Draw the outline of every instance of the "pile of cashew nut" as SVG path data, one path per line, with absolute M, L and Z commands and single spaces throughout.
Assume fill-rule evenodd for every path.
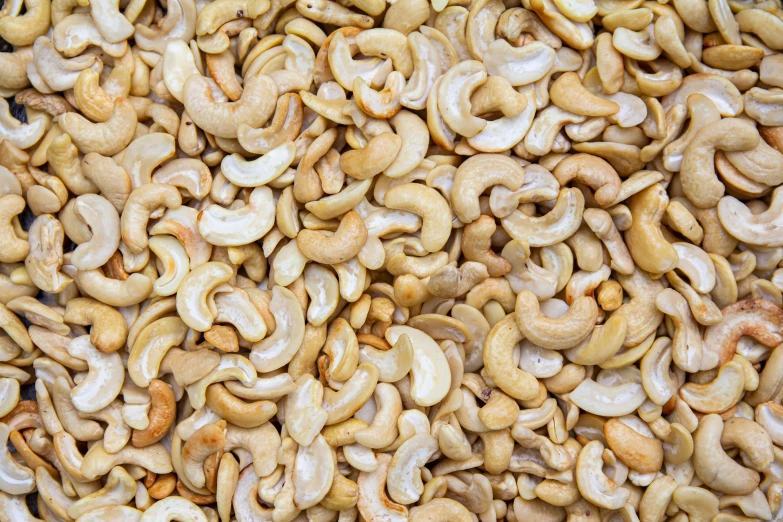
M 7 0 L 0 9 L 0 37 L 13 46 L 0 62 L 0 522 L 783 522 L 783 4 L 776 0 Z M 25 121 L 12 117 L 7 97 L 24 108 Z

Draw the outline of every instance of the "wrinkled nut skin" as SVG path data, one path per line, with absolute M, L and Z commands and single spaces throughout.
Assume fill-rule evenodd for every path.
M 783 519 L 783 107 L 783 12 L 779 1 L 723 0 L 354 0 L 0 0 L 0 39 L 9 43 L 0 65 L 0 521 L 143 522 L 772 522 Z

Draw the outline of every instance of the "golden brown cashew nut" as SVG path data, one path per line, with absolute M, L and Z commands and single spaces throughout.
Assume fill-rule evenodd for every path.
M 783 342 L 779 324 L 783 324 L 783 311 L 777 306 L 767 301 L 758 299 L 739 301 L 726 307 L 722 311 L 722 321 L 707 328 L 704 334 L 705 349 L 718 353 L 719 359 L 718 364 L 722 365 L 732 360 L 737 349 L 737 344 L 742 336 L 750 336 L 768 348 L 772 348 Z
M 508 316 L 492 327 L 484 342 L 482 355 L 487 373 L 494 383 L 513 398 L 521 400 L 529 400 L 538 395 L 539 389 L 538 383 L 534 376 L 516 367 L 513 363 L 513 347 L 524 338 L 512 316 Z
M 347 261 L 357 255 L 367 240 L 367 229 L 361 217 L 355 211 L 351 210 L 344 215 L 338 228 L 332 236 L 327 236 L 320 232 L 302 229 L 297 236 L 297 243 L 302 254 L 316 262 L 331 265 Z
M 28 253 L 30 247 L 28 241 L 18 237 L 12 222 L 16 216 L 23 212 L 26 205 L 23 197 L 12 194 L 0 197 L 0 227 L 2 227 L 0 254 L 0 261 L 4 263 L 12 263 L 24 260 Z
M 549 93 L 553 104 L 569 112 L 586 116 L 610 116 L 617 113 L 620 109 L 619 105 L 613 101 L 596 96 L 584 87 L 578 74 L 571 72 L 564 72 L 552 85 Z
M 218 102 L 214 99 L 206 78 L 198 75 L 191 75 L 185 82 L 183 89 L 183 102 L 188 113 L 198 127 L 209 133 L 222 138 L 236 138 L 239 126 L 244 123 L 254 128 L 260 128 L 273 114 L 277 97 L 277 87 L 269 77 L 262 74 L 250 78 L 245 85 L 242 95 L 237 102 Z
M 468 159 L 460 165 L 454 176 L 452 192 L 452 203 L 454 211 L 459 219 L 464 223 L 469 223 L 479 218 L 481 214 L 479 202 L 479 196 L 491 186 L 501 185 L 512 191 L 518 190 L 524 182 L 524 171 L 516 161 L 498 154 L 479 154 Z
M 105 353 L 109 353 L 119 350 L 124 344 L 127 337 L 127 327 L 123 316 L 114 308 L 89 298 L 74 298 L 67 302 L 63 319 L 68 323 L 86 326 L 91 326 L 90 341 L 96 348 Z
M 512 265 L 505 259 L 494 253 L 491 248 L 491 238 L 497 229 L 494 218 L 482 214 L 479 219 L 465 226 L 464 232 L 462 237 L 461 246 L 466 259 L 484 264 L 487 268 L 489 276 L 494 277 L 503 276 L 512 270 Z
M 677 264 L 679 258 L 675 249 L 665 238 L 660 228 L 660 222 L 669 204 L 669 199 L 665 189 L 659 184 L 655 184 L 636 194 L 631 199 L 629 205 L 633 219 L 631 226 L 625 233 L 625 240 L 629 251 L 635 263 L 641 268 L 651 273 L 662 273 L 674 269 Z
M 615 170 L 605 160 L 589 154 L 575 154 L 561 161 L 552 172 L 562 187 L 575 179 L 581 183 L 588 185 L 595 190 L 594 197 L 598 205 L 605 206 L 612 203 L 621 191 L 621 181 Z
M 436 190 L 417 183 L 406 183 L 387 190 L 384 200 L 386 207 L 392 209 L 409 211 L 422 217 L 422 244 L 429 252 L 438 252 L 446 244 L 452 228 L 450 208 L 445 200 Z
M 149 425 L 143 430 L 134 430 L 131 441 L 134 446 L 140 448 L 149 446 L 159 441 L 168 433 L 171 426 L 175 421 L 176 411 L 176 402 L 174 394 L 170 386 L 162 381 L 154 379 L 149 382 L 149 392 L 151 400 L 151 407 L 148 415 L 149 419 Z
M 650 436 L 652 432 L 646 435 L 635 430 L 634 424 L 641 428 L 638 419 L 631 417 L 621 419 L 613 418 L 608 420 L 604 425 L 604 433 L 608 446 L 612 449 L 619 459 L 631 468 L 642 473 L 653 473 L 658 471 L 663 464 L 664 455 L 662 441 Z M 629 423 L 622 422 L 625 419 L 629 419 Z
M 130 193 L 121 217 L 121 228 L 123 242 L 131 252 L 140 253 L 146 248 L 149 239 L 146 231 L 151 212 L 161 206 L 172 209 L 178 208 L 182 204 L 182 199 L 178 190 L 171 185 L 155 184 L 150 183 L 138 187 Z
M 530 291 L 524 290 L 518 294 L 516 301 L 515 318 L 517 325 L 524 336 L 536 344 L 549 349 L 561 350 L 575 346 L 589 335 L 595 325 L 598 314 L 598 307 L 593 298 L 585 296 L 578 297 L 571 306 L 568 312 L 559 318 L 553 318 L 547 317 L 540 313 L 538 298 Z
M 125 98 L 119 97 L 114 102 L 114 109 L 109 119 L 102 123 L 92 123 L 83 117 L 75 113 L 66 113 L 57 120 L 61 130 L 71 136 L 74 143 L 82 153 L 86 154 L 92 152 L 107 156 L 116 154 L 126 147 L 133 140 L 137 119 L 136 112 L 130 102 Z
M 573 188 L 569 189 L 565 188 L 560 191 L 554 208 L 544 216 L 538 217 L 531 217 L 519 210 L 516 210 L 502 220 L 503 227 L 514 239 L 526 241 L 530 246 L 549 246 L 560 242 L 571 236 L 579 228 L 584 207 L 584 198 L 580 190 Z
M 23 16 L 16 13 L 4 13 L 9 15 L 2 18 L 0 22 L 0 37 L 13 45 L 18 46 L 30 45 L 39 37 L 45 34 L 50 24 L 51 2 L 48 0 L 25 0 L 24 4 L 27 11 Z

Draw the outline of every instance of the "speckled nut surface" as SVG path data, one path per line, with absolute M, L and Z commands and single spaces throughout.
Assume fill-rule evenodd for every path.
M 775 522 L 783 516 L 783 6 L 776 0 L 4 0 L 0 16 L 0 522 Z

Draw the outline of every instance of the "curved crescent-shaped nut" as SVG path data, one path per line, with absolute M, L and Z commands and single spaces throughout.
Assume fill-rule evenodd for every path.
M 135 464 L 155 473 L 160 474 L 170 473 L 173 469 L 170 454 L 164 446 L 159 443 L 143 448 L 136 448 L 131 445 L 126 445 L 122 450 L 110 455 L 105 449 L 102 441 L 97 441 L 87 452 L 82 463 L 81 471 L 87 480 L 94 480 L 109 472 L 114 466 L 125 464 Z
M 136 494 L 137 488 L 136 482 L 123 467 L 115 467 L 109 472 L 104 487 L 76 501 L 67 508 L 67 512 L 69 516 L 75 519 L 79 519 L 82 515 L 99 507 L 109 504 L 124 505 L 131 501 Z
M 236 138 L 240 124 L 246 124 L 254 128 L 260 128 L 273 114 L 277 97 L 277 88 L 273 80 L 262 74 L 250 78 L 245 84 L 242 95 L 237 102 L 215 102 L 207 79 L 199 75 L 191 75 L 185 82 L 183 89 L 183 101 L 188 114 L 199 128 L 215 136 L 225 138 Z
M 393 385 L 385 383 L 378 383 L 373 395 L 377 410 L 371 424 L 366 428 L 356 431 L 355 436 L 357 443 L 371 449 L 377 449 L 384 448 L 392 444 L 397 439 L 399 432 L 397 427 L 400 415 L 403 407 L 399 391 Z
M 611 386 L 601 384 L 590 378 L 583 381 L 569 394 L 570 400 L 583 410 L 596 415 L 611 417 L 628 415 L 638 408 L 647 398 L 644 388 L 640 382 L 628 382 Z
M 75 387 L 71 391 L 71 399 L 73 404 L 81 413 L 92 413 L 102 409 L 107 406 L 119 395 L 124 379 L 124 368 L 119 353 L 102 353 L 91 345 L 89 336 L 85 335 L 72 340 L 68 347 L 68 353 L 72 356 L 86 361 L 89 367 L 87 376 Z
M 24 198 L 20 195 L 10 194 L 0 197 L 0 241 L 0 262 L 7 263 L 14 263 L 24 260 L 29 251 L 29 243 L 24 239 L 19 238 L 16 233 L 13 221 L 16 217 L 23 212 L 26 205 Z
M 524 337 L 536 344 L 548 349 L 561 350 L 573 347 L 586 338 L 592 332 L 598 317 L 598 307 L 594 299 L 588 296 L 581 296 L 576 299 L 566 313 L 558 318 L 550 318 L 540 312 L 538 297 L 528 290 L 524 290 L 517 295 L 515 311 L 515 321 Z
M 422 218 L 421 237 L 422 246 L 430 252 L 439 252 L 450 238 L 452 223 L 451 210 L 447 202 L 437 190 L 418 183 L 406 183 L 393 187 L 387 191 L 384 198 L 385 206 L 390 209 L 405 210 L 418 215 Z
M 726 420 L 724 424 L 720 442 L 725 451 L 734 448 L 739 448 L 746 457 L 742 460 L 755 470 L 765 470 L 775 461 L 775 454 L 770 435 L 757 423 L 750 419 L 737 417 Z
M 355 78 L 353 86 L 354 100 L 362 110 L 368 115 L 375 118 L 389 119 L 398 113 L 402 107 L 399 100 L 400 94 L 405 86 L 405 79 L 402 73 L 397 71 L 393 71 L 387 77 L 382 90 L 375 90 L 370 86 L 360 77 Z
M 680 397 L 693 409 L 705 413 L 721 413 L 736 405 L 745 390 L 745 378 L 742 366 L 737 361 L 731 361 L 721 366 L 717 376 L 711 381 L 703 384 L 687 383 L 679 390 Z
M 71 264 L 80 270 L 91 270 L 104 265 L 119 247 L 120 241 L 120 217 L 112 204 L 101 196 L 94 194 L 85 194 L 77 197 L 73 209 L 75 214 L 81 218 L 90 228 L 92 235 L 89 241 L 80 244 L 71 255 Z
M 212 174 L 207 166 L 201 160 L 193 158 L 179 158 L 168 162 L 156 171 L 154 176 L 152 176 L 152 183 L 161 183 L 171 185 L 185 190 L 190 196 L 199 200 L 204 199 L 209 193 L 212 187 Z
M 465 226 L 462 238 L 461 245 L 464 257 L 469 261 L 483 263 L 487 268 L 489 276 L 494 277 L 499 277 L 508 274 L 512 269 L 512 264 L 504 258 L 494 253 L 491 248 L 491 239 L 497 228 L 493 217 L 484 215 L 477 220 Z
M 552 172 L 562 187 L 574 179 L 590 187 L 595 191 L 594 198 L 599 205 L 604 206 L 611 204 L 619 194 L 622 183 L 619 176 L 609 163 L 599 157 L 589 154 L 581 153 L 570 156 L 559 162 Z
M 656 438 L 648 436 L 638 432 L 630 425 L 617 418 L 611 418 L 604 425 L 604 433 L 609 447 L 621 461 L 631 468 L 641 473 L 656 473 L 663 464 L 664 455 L 662 442 Z M 628 417 L 638 422 L 638 418 Z
M 503 391 L 515 399 L 520 400 L 530 400 L 539 395 L 539 383 L 534 376 L 513 364 L 513 351 L 515 346 L 525 338 L 519 330 L 512 315 L 508 315 L 492 327 L 484 341 L 482 354 L 485 368 L 490 379 Z
M 166 436 L 175 420 L 176 414 L 176 401 L 174 393 L 171 387 L 164 382 L 154 378 L 149 384 L 149 393 L 151 401 L 151 406 L 148 414 L 149 424 L 145 430 L 134 430 L 131 441 L 132 445 L 139 448 L 147 447 L 159 441 Z
M 694 136 L 684 153 L 680 173 L 680 178 L 684 194 L 699 208 L 711 208 L 717 205 L 725 190 L 724 185 L 719 181 L 715 171 L 714 156 L 716 150 L 731 151 L 740 151 L 752 149 L 759 144 L 760 136 L 753 127 L 743 120 L 736 118 L 725 118 L 704 127 Z
M 369 345 L 365 345 L 360 349 L 359 358 L 360 362 L 367 361 L 371 362 L 379 371 L 379 381 L 392 383 L 397 382 L 403 378 L 409 373 L 413 363 L 413 348 L 410 339 L 407 335 L 401 335 L 391 349 L 387 350 L 378 349 Z
M 723 197 L 718 204 L 718 216 L 721 223 L 732 236 L 748 244 L 769 247 L 783 246 L 783 219 L 781 215 L 783 211 L 783 190 L 776 188 L 772 195 L 771 203 L 765 211 L 758 213 L 752 212 L 745 204 L 733 197 L 729 196 Z
M 270 401 L 258 401 L 251 403 L 246 403 L 232 394 L 220 382 L 207 387 L 206 400 L 207 406 L 213 411 L 229 422 L 239 427 L 250 428 L 263 424 L 272 418 L 277 412 L 277 406 Z
M 0 56 L 0 66 L 5 73 L 3 78 L 0 81 L 0 89 L 6 89 L 14 91 L 25 88 L 31 84 L 26 71 L 27 64 L 32 62 L 34 55 L 32 47 L 19 47 L 15 51 L 4 53 Z M 26 96 L 19 93 L 20 98 L 16 98 L 17 102 L 21 104 L 26 105 L 24 98 Z M 37 92 L 29 91 L 33 97 Z
M 160 366 L 165 356 L 172 347 L 180 345 L 184 340 L 187 333 L 187 325 L 178 317 L 162 317 L 143 328 L 130 345 L 130 354 L 127 365 L 130 377 L 137 386 L 147 387 L 151 381 L 157 377 L 160 370 Z
M 237 130 L 237 137 L 244 150 L 258 154 L 265 154 L 288 141 L 292 141 L 296 139 L 302 127 L 303 109 L 303 103 L 299 95 L 292 93 L 282 95 L 278 98 L 274 116 L 270 124 L 266 127 L 256 129 L 246 124 L 240 124 Z
M 615 102 L 595 95 L 585 88 L 579 75 L 574 72 L 565 72 L 551 85 L 549 93 L 553 104 L 571 113 L 594 117 L 614 115 L 620 111 L 620 106 Z
M 331 265 L 347 261 L 357 255 L 367 240 L 368 232 L 363 220 L 357 212 L 351 210 L 344 214 L 336 231 L 330 237 L 318 231 L 303 229 L 297 234 L 297 244 L 301 252 L 308 258 L 318 263 Z
M 694 450 L 693 455 L 693 467 L 698 477 L 709 487 L 717 491 L 733 495 L 742 495 L 749 494 L 758 487 L 760 480 L 759 472 L 740 465 L 728 456 L 721 445 L 721 439 L 724 427 L 724 422 L 718 414 L 710 414 L 702 418 L 697 429 L 693 435 Z
M 0 440 L 3 444 L 0 448 L 0 481 L 3 487 L 3 492 L 14 495 L 23 495 L 32 492 L 36 485 L 36 483 L 34 471 L 23 465 L 18 463 L 12 456 L 8 448 L 8 439 L 10 432 L 8 425 L 4 423 L 0 423 Z
M 483 62 L 489 74 L 503 76 L 513 87 L 527 85 L 538 81 L 548 73 L 554 64 L 556 59 L 555 49 L 541 42 L 537 41 L 518 47 L 513 46 L 503 39 L 499 39 L 490 43 L 483 58 Z
M 415 403 L 421 406 L 430 406 L 439 402 L 448 394 L 451 382 L 451 371 L 446 356 L 434 340 L 426 333 L 408 326 L 392 325 L 385 332 L 386 340 L 393 346 L 403 334 L 407 334 L 413 344 L 414 356 L 410 377 L 411 381 L 411 396 Z
M 611 268 L 622 274 L 628 275 L 633 273 L 634 265 L 632 257 L 622 237 L 616 227 L 611 215 L 606 211 L 598 209 L 586 209 L 583 215 L 585 222 L 588 226 L 604 244 L 612 259 Z
M 130 178 L 131 185 L 134 189 L 146 184 L 151 183 L 152 171 L 159 166 L 166 160 L 176 155 L 176 146 L 174 137 L 164 133 L 156 132 L 135 138 L 123 154 L 120 164 Z
M 226 441 L 225 433 L 227 424 L 225 420 L 221 420 L 215 423 L 203 426 L 194 432 L 193 434 L 183 446 L 181 460 L 184 473 L 188 480 L 195 486 L 199 488 L 205 487 L 206 479 L 204 472 L 204 460 L 213 453 L 220 451 L 225 447 Z
M 0 19 L 0 36 L 9 43 L 15 46 L 23 46 L 30 45 L 34 42 L 36 38 L 46 34 L 50 24 L 51 4 L 50 0 L 27 0 L 24 2 L 26 9 L 25 15 L 5 16 Z
M 7 139 L 11 143 L 21 149 L 29 148 L 36 144 L 47 131 L 46 126 L 47 118 L 41 118 L 29 123 L 23 124 L 11 115 L 9 103 L 3 99 L 0 103 L 0 139 Z M 0 21 L 7 19 L 7 18 L 0 18 Z
M 562 188 L 558 196 L 557 201 L 553 209 L 545 215 L 540 217 L 531 217 L 518 210 L 516 210 L 501 220 L 503 227 L 512 238 L 527 241 L 530 247 L 541 247 L 553 245 L 563 241 L 575 233 L 581 224 L 585 202 L 581 190 L 574 188 Z
M 383 172 L 394 161 L 402 146 L 402 139 L 397 135 L 390 132 L 382 132 L 368 141 L 367 145 L 359 149 L 345 151 L 340 157 L 340 168 L 348 175 L 355 179 L 364 180 Z
M 171 209 L 175 209 L 182 205 L 182 198 L 176 187 L 169 185 L 150 183 L 139 186 L 131 192 L 126 203 L 120 220 L 122 237 L 123 242 L 130 251 L 137 254 L 142 253 L 147 247 L 148 241 L 147 226 L 151 213 L 161 206 Z
M 384 453 L 380 453 L 376 455 L 378 466 L 373 472 L 363 471 L 359 473 L 357 480 L 359 491 L 357 507 L 362 517 L 366 520 L 385 520 L 389 522 L 408 522 L 408 512 L 407 508 L 391 501 L 386 495 L 386 486 L 388 470 L 393 457 Z
M 424 489 L 420 470 L 438 450 L 438 441 L 428 433 L 421 433 L 415 435 L 404 442 L 396 451 L 391 461 L 387 475 L 387 487 L 393 500 L 402 504 L 411 504 L 418 501 Z
M 763 299 L 749 299 L 732 304 L 722 309 L 722 319 L 719 323 L 707 327 L 704 334 L 704 343 L 705 349 L 718 353 L 718 364 L 723 365 L 732 360 L 737 350 L 737 344 L 743 336 L 749 336 L 769 348 L 773 348 L 783 342 L 783 310 L 778 306 Z
M 202 332 L 207 331 L 211 326 L 217 312 L 212 294 L 213 290 L 233 277 L 234 273 L 230 266 L 219 262 L 209 262 L 192 269 L 182 282 L 176 296 L 177 311 L 182 319 L 189 327 Z
M 618 487 L 616 483 L 607 477 L 602 470 L 604 446 L 600 441 L 594 440 L 583 447 L 577 459 L 575 478 L 580 492 L 585 499 L 599 507 L 607 509 L 618 509 L 625 505 L 630 495 L 630 491 L 626 488 Z
M 111 156 L 118 153 L 128 146 L 134 137 L 137 120 L 137 113 L 127 98 L 119 97 L 114 102 L 114 109 L 109 119 L 101 123 L 93 123 L 82 116 L 74 112 L 65 113 L 59 117 L 58 124 L 61 130 L 71 136 L 73 142 L 83 154 L 94 152 L 106 156 Z
M 735 19 L 738 25 L 740 31 L 754 33 L 767 45 L 771 48 L 777 50 L 783 49 L 783 37 L 781 37 L 781 30 L 783 30 L 783 22 L 773 14 L 762 10 L 752 9 L 743 14 L 740 12 L 735 15 Z
M 251 362 L 259 372 L 267 372 L 275 370 L 289 363 L 303 342 L 305 331 L 305 321 L 304 314 L 297 298 L 291 291 L 284 287 L 274 286 L 269 307 L 275 319 L 276 328 L 272 335 L 254 344 L 249 357 Z
M 669 199 L 665 189 L 659 184 L 655 184 L 636 194 L 630 199 L 629 206 L 633 219 L 631 226 L 625 233 L 625 242 L 634 261 L 639 267 L 651 273 L 663 273 L 674 269 L 678 263 L 679 257 L 676 250 L 664 237 L 659 225 L 669 203 Z
M 501 185 L 512 191 L 518 190 L 524 182 L 525 174 L 521 166 L 511 158 L 497 154 L 479 154 L 469 158 L 459 166 L 454 176 L 451 198 L 454 212 L 461 221 L 466 224 L 478 219 L 481 214 L 479 202 L 479 196 L 490 187 L 497 185 Z
M 236 209 L 227 209 L 219 205 L 213 204 L 199 212 L 197 220 L 199 233 L 210 243 L 219 246 L 240 246 L 255 242 L 266 234 L 274 226 L 275 210 L 272 191 L 268 186 L 259 186 L 252 190 L 246 205 Z
M 103 353 L 110 353 L 119 350 L 126 342 L 128 330 L 124 317 L 114 308 L 89 298 L 72 298 L 66 304 L 63 320 L 68 323 L 91 327 L 90 338 L 90 343 Z
M 471 114 L 470 99 L 472 92 L 483 84 L 487 78 L 487 72 L 482 63 L 474 60 L 461 62 L 448 70 L 443 76 L 437 94 L 437 104 L 444 122 L 457 133 L 469 138 L 474 136 L 486 127 L 487 121 Z
M 167 236 L 154 236 L 149 239 L 149 248 L 155 255 L 162 266 L 162 272 L 159 277 L 154 283 L 154 291 L 157 296 L 170 296 L 176 293 L 182 281 L 190 270 L 190 261 L 183 245 L 175 237 L 166 235 Z
M 241 187 L 257 187 L 268 184 L 280 176 L 293 163 L 296 153 L 296 147 L 293 141 L 287 141 L 271 149 L 264 151 L 264 155 L 252 161 L 247 161 L 238 154 L 233 154 L 224 158 L 221 163 L 221 171 L 225 177 L 235 185 Z
M 358 365 L 350 378 L 345 381 L 339 391 L 335 392 L 329 388 L 324 389 L 323 409 L 328 413 L 327 425 L 335 424 L 346 420 L 358 411 L 371 397 L 378 381 L 378 370 L 371 364 L 366 362 Z

